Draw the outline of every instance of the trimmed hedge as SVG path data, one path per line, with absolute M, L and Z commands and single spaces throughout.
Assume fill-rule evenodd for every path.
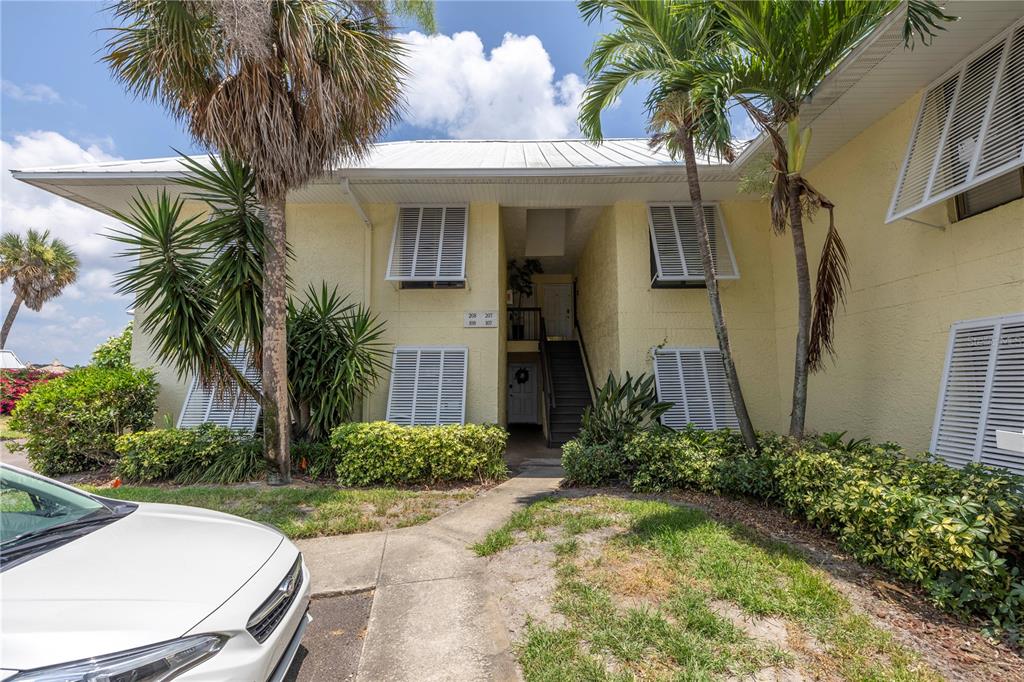
M 789 510 L 834 533 L 842 545 L 861 561 L 878 563 L 910 581 L 920 584 L 937 605 L 961 615 L 975 614 L 987 617 L 997 629 L 1018 636 L 1024 620 L 1024 479 L 973 464 L 958 471 L 926 455 L 908 456 L 890 444 L 853 451 L 798 449 L 779 459 L 774 471 L 782 502 Z
M 115 460 L 115 440 L 122 434 L 151 428 L 156 405 L 157 385 L 152 371 L 127 368 L 117 369 L 85 367 L 38 385 L 20 399 L 13 412 L 12 428 L 28 434 L 24 447 L 35 470 L 45 475 L 58 475 L 81 471 Z
M 976 615 L 987 618 L 994 629 L 1016 639 L 1024 622 L 1024 480 L 1007 472 L 979 466 L 954 469 L 928 455 L 909 456 L 893 443 L 874 445 L 859 440 L 843 445 L 831 438 L 811 439 L 798 443 L 784 437 L 762 433 L 759 454 L 746 449 L 739 435 L 729 432 L 705 432 L 694 429 L 676 433 L 646 432 L 633 436 L 619 453 L 602 452 L 589 464 L 581 461 L 594 450 L 572 440 L 563 447 L 563 465 L 571 482 L 593 486 L 622 478 L 640 493 L 683 488 L 753 497 L 781 503 L 787 510 L 836 535 L 841 545 L 861 561 L 879 564 L 925 589 L 934 603 L 961 616 Z
M 589 444 L 578 438 L 564 443 L 562 450 L 562 465 L 566 473 L 566 479 L 574 484 L 588 486 L 598 486 L 622 480 L 626 477 L 621 450 L 616 444 Z
M 335 470 L 341 485 L 358 486 L 433 483 L 476 480 L 496 480 L 506 477 L 507 471 L 503 457 L 508 435 L 501 426 L 476 424 L 408 427 L 380 421 L 369 423 L 348 423 L 333 429 L 331 441 L 337 462 Z
M 262 441 L 215 424 L 205 423 L 191 429 L 170 428 L 127 434 L 117 438 L 116 451 L 120 458 L 116 465 L 116 473 L 128 482 L 172 481 L 182 484 L 207 483 L 232 483 L 258 479 L 266 475 L 266 464 L 262 457 Z

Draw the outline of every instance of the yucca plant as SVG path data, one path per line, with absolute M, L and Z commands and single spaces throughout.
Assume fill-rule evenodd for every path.
M 620 381 L 611 373 L 597 394 L 593 405 L 584 410 L 579 439 L 587 444 L 611 444 L 622 445 L 632 434 L 656 425 L 660 417 L 672 407 L 672 403 L 658 401 L 654 376 L 645 374 L 634 377 L 627 372 L 624 379 Z
M 206 164 L 184 158 L 188 177 L 180 182 L 187 190 L 177 197 L 161 191 L 153 198 L 137 195 L 127 213 L 117 215 L 127 227 L 109 233 L 110 238 L 128 247 L 118 255 L 132 259 L 132 265 L 117 276 L 118 292 L 133 296 L 136 310 L 140 312 L 140 327 L 150 338 L 155 358 L 175 368 L 180 378 L 196 375 L 222 389 L 237 383 L 256 397 L 260 394 L 226 358 L 225 349 L 245 349 L 259 368 L 263 320 L 261 303 L 264 275 L 265 235 L 249 166 L 227 157 L 210 159 Z M 318 289 L 311 284 L 302 302 L 288 301 L 287 325 L 290 413 L 297 416 L 298 436 L 323 440 L 332 428 L 351 416 L 355 406 L 377 382 L 385 365 L 385 354 L 380 344 L 384 326 L 363 306 L 351 304 L 324 283 Z M 204 203 L 207 210 L 205 217 L 184 215 L 186 199 Z
M 352 417 L 359 401 L 365 398 L 386 369 L 387 352 L 381 340 L 385 326 L 365 306 L 348 302 L 335 288 L 330 291 L 325 282 L 318 289 L 310 284 L 301 303 L 290 300 L 288 308 L 288 364 L 292 403 L 296 407 L 298 436 L 320 442 L 328 437 L 332 428 Z
M 116 24 L 111 28 L 103 59 L 129 93 L 162 104 L 201 147 L 233 155 L 253 168 L 255 193 L 265 212 L 261 310 L 262 324 L 261 362 L 265 455 L 277 471 L 272 482 L 288 483 L 290 476 L 286 319 L 287 313 L 286 194 L 323 174 L 332 164 L 356 161 L 399 119 L 405 51 L 393 29 L 394 14 L 414 15 L 428 32 L 433 30 L 433 4 L 419 0 L 368 2 L 361 0 L 192 0 L 118 0 L 111 5 Z M 240 328 L 256 322 L 256 314 L 234 320 Z

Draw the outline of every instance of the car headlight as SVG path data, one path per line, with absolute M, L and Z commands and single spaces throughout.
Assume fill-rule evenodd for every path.
M 206 634 L 192 636 L 117 653 L 23 672 L 10 679 L 9 682 L 163 682 L 173 678 L 214 655 L 222 648 L 227 638 L 220 635 Z

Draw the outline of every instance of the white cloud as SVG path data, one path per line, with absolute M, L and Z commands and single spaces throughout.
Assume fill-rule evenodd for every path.
M 3 95 L 22 102 L 62 103 L 62 99 L 59 93 L 51 87 L 44 84 L 30 84 L 20 85 L 8 80 L 1 80 L 0 85 Z
M 108 260 L 115 250 L 113 242 L 99 235 L 113 220 L 90 209 L 38 189 L 11 177 L 10 170 L 34 167 L 93 163 L 118 159 L 95 144 L 84 147 L 54 131 L 35 131 L 15 136 L 12 141 L 0 140 L 3 203 L 0 215 L 5 230 L 22 233 L 29 228 L 49 229 L 52 235 L 69 243 L 83 262 L 83 275 L 90 264 Z
M 21 307 L 8 343 L 26 361 L 48 361 L 58 356 L 65 362 L 86 362 L 93 347 L 118 330 L 128 321 L 124 312 L 130 301 L 113 293 L 112 280 L 120 264 L 112 257 L 119 249 L 117 244 L 101 235 L 116 223 L 112 218 L 14 179 L 10 174 L 11 169 L 104 162 L 119 159 L 108 151 L 113 145 L 107 140 L 80 144 L 54 131 L 35 131 L 14 136 L 9 140 L 0 140 L 0 189 L 3 199 L 0 209 L 0 222 L 5 232 L 24 233 L 28 228 L 49 229 L 52 235 L 68 243 L 81 260 L 78 281 L 37 312 Z M 3 315 L 12 298 L 9 285 L 5 285 L 0 294 Z
M 412 74 L 406 88 L 407 112 L 404 120 L 414 126 L 437 130 L 456 138 L 502 138 L 517 139 L 566 137 L 577 133 L 576 115 L 585 84 L 573 72 L 555 81 L 555 69 L 540 39 L 535 36 L 522 36 L 506 33 L 500 46 L 485 54 L 482 40 L 473 32 L 426 36 L 414 31 L 401 36 L 409 48 L 408 66 Z

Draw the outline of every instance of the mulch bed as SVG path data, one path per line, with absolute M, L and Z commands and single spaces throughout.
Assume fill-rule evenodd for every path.
M 1024 681 L 1024 649 L 985 638 L 980 620 L 962 621 L 930 605 L 923 591 L 876 568 L 862 565 L 841 549 L 834 540 L 818 529 L 772 505 L 693 491 L 685 491 L 659 495 L 641 495 L 622 488 L 568 488 L 560 491 L 561 495 L 571 497 L 598 494 L 616 495 L 639 499 L 656 499 L 699 508 L 717 521 L 745 526 L 765 538 L 784 543 L 800 551 L 811 562 L 829 575 L 837 589 L 843 593 L 859 611 L 869 616 L 875 625 L 889 631 L 899 643 L 917 652 L 934 669 L 947 679 L 983 682 L 1017 680 Z

